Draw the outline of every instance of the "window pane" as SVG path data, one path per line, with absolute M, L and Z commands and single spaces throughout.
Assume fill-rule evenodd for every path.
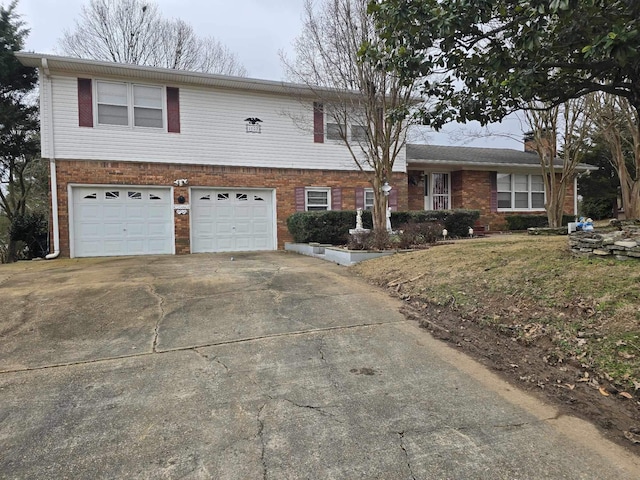
M 527 192 L 528 190 L 528 176 L 526 175 L 515 175 L 514 177 L 514 181 L 515 191 L 520 192 Z
M 325 206 L 313 206 L 309 205 L 307 208 L 307 211 L 325 211 L 329 209 Z
M 507 193 L 498 193 L 498 208 L 504 208 L 506 209 L 511 208 L 511 193 L 505 192 Z
M 127 88 L 126 84 L 98 82 L 97 85 L 98 103 L 103 103 L 115 105 L 127 105 Z
M 328 205 L 328 192 L 320 191 L 307 191 L 307 205 Z
M 374 202 L 374 194 L 373 190 L 365 190 L 364 205 L 364 209 L 367 210 L 373 210 Z
M 149 108 L 134 107 L 134 126 L 162 128 L 163 126 L 163 121 L 162 110 Z
M 363 126 L 359 125 L 352 125 L 351 128 L 351 136 L 352 140 L 359 141 L 366 141 L 368 137 L 367 129 Z
M 326 126 L 326 138 L 330 140 L 341 140 L 342 138 L 340 134 L 340 128 L 338 124 L 334 123 L 327 123 Z
M 497 177 L 497 183 L 498 191 L 506 192 L 510 192 L 511 190 L 511 175 L 509 174 L 498 174 Z
M 531 175 L 531 191 L 534 192 L 544 192 L 544 184 L 543 177 L 540 175 Z
M 519 193 L 515 193 L 515 208 L 520 209 L 525 209 L 529 208 L 528 201 L 528 194 L 527 192 L 521 193 L 517 192 Z
M 98 124 L 123 125 L 128 125 L 128 110 L 126 106 L 103 105 L 98 104 Z
M 532 203 L 531 207 L 537 209 L 543 209 L 544 207 L 544 193 L 532 193 Z
M 134 85 L 133 89 L 134 95 L 134 105 L 138 107 L 145 107 L 162 109 L 162 90 L 158 87 L 151 87 Z

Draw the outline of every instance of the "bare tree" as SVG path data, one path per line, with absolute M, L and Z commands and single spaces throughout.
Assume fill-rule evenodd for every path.
M 327 135 L 335 135 L 345 144 L 357 168 L 366 175 L 373 188 L 374 196 L 373 225 L 376 230 L 386 229 L 386 198 L 382 189 L 384 183 L 390 181 L 394 163 L 404 147 L 411 108 L 416 102 L 414 81 L 402 81 L 384 68 L 384 58 L 361 55 L 365 49 L 380 42 L 373 20 L 367 13 L 367 0 L 324 0 L 317 9 L 312 0 L 305 0 L 303 31 L 294 43 L 295 59 L 290 60 L 282 55 L 283 64 L 291 80 L 308 86 L 323 106 L 324 114 L 332 130 L 327 129 Z
M 170 20 L 162 18 L 157 6 L 152 0 L 90 0 L 88 6 L 83 6 L 82 11 L 73 31 L 65 31 L 59 42 L 59 49 L 65 54 L 83 58 L 168 68 L 241 76 L 245 76 L 247 72 L 235 55 L 213 37 L 198 38 L 191 26 L 179 19 Z
M 576 173 L 576 168 L 583 158 L 588 148 L 588 139 L 591 131 L 590 112 L 591 102 L 588 96 L 570 100 L 561 105 L 546 108 L 536 103 L 530 104 L 530 109 L 525 112 L 528 123 L 531 129 L 530 138 L 539 157 L 542 170 L 546 196 L 545 207 L 550 227 L 561 227 L 564 210 L 564 204 L 567 191 L 573 184 Z
M 593 117 L 599 133 L 611 150 L 611 162 L 619 177 L 623 207 L 625 211 L 625 217 L 629 219 L 640 219 L 640 114 L 626 98 L 605 93 L 599 93 L 593 96 L 594 112 Z

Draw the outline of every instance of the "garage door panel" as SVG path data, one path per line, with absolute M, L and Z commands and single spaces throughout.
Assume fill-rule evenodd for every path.
M 173 213 L 169 188 L 160 189 L 144 187 L 74 187 L 72 191 L 73 203 L 73 237 L 74 256 L 100 256 L 158 254 L 173 254 Z
M 274 250 L 274 242 L 273 195 L 271 191 L 257 191 L 242 189 L 193 189 L 192 194 L 192 252 L 248 251 L 255 250 Z

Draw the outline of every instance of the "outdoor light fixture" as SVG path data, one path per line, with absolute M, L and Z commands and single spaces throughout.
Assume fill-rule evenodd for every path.
M 381 189 L 385 196 L 387 196 L 389 195 L 392 188 L 386 180 L 381 188 Z
M 473 237 L 474 231 L 472 227 L 469 227 L 468 232 L 469 236 L 472 237 Z
M 182 179 L 178 179 L 173 182 L 175 186 L 182 187 L 188 184 L 188 179 L 184 178 Z
M 442 232 L 443 239 L 446 240 L 446 236 L 447 238 L 448 233 L 447 229 L 443 229 Z

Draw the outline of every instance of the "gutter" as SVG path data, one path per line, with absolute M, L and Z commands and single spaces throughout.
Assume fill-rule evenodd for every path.
M 49 154 L 50 166 L 51 202 L 52 210 L 54 251 L 44 257 L 48 260 L 57 258 L 60 254 L 59 219 L 59 213 L 57 189 L 57 176 L 55 156 L 53 118 L 52 89 L 52 83 L 47 59 L 43 56 L 42 60 L 43 82 L 43 94 L 46 98 L 47 110 L 47 136 Z

